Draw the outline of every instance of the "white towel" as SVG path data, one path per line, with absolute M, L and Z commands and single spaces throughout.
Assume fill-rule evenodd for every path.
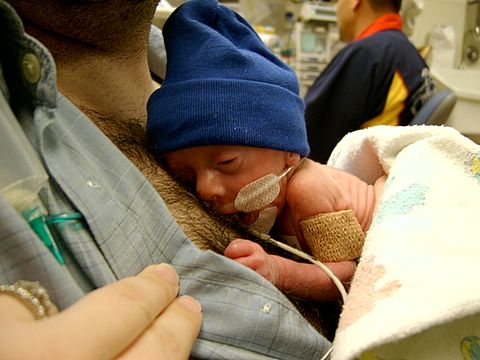
M 389 174 L 384 193 L 375 212 L 372 225 L 367 234 L 362 255 L 343 309 L 334 342 L 333 360 L 359 359 L 363 360 L 480 359 L 480 146 L 471 141 L 452 128 L 437 126 L 420 126 L 400 127 L 378 126 L 348 134 L 336 147 L 328 164 L 354 174 L 371 183 L 383 172 Z

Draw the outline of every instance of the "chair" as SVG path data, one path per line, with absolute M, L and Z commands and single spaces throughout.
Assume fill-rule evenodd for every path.
M 447 120 L 456 103 L 457 98 L 454 92 L 448 89 L 446 89 L 436 93 L 423 105 L 415 116 L 408 125 L 443 125 Z

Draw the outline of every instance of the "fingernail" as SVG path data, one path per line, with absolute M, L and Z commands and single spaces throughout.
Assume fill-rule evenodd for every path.
M 179 283 L 179 276 L 173 267 L 167 264 L 163 263 L 157 266 L 155 270 L 158 273 L 168 282 L 173 286 L 177 286 Z
M 182 295 L 184 296 L 179 297 L 178 302 L 179 303 L 183 306 L 189 309 L 194 312 L 201 312 L 202 310 L 201 304 L 196 300 L 190 296 L 186 295 Z

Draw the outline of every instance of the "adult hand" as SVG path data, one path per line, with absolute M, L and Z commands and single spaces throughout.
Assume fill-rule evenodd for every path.
M 178 289 L 178 276 L 172 267 L 163 264 L 149 266 L 137 276 L 126 278 L 92 292 L 67 309 L 43 320 L 35 320 L 33 314 L 22 302 L 11 295 L 0 294 L 0 317 L 2 321 L 2 331 L 0 331 L 0 358 L 13 360 L 38 358 L 43 359 L 87 359 L 91 360 L 132 359 L 187 359 L 200 329 L 202 317 L 200 304 L 192 298 L 187 296 L 177 297 Z

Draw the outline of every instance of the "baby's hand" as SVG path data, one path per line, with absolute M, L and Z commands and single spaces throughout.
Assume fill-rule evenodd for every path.
M 258 244 L 248 240 L 240 239 L 236 239 L 229 244 L 225 250 L 224 255 L 229 258 L 255 271 L 262 276 L 275 285 L 277 282 L 278 274 L 277 267 L 277 263 L 273 257 L 265 252 L 265 250 Z

